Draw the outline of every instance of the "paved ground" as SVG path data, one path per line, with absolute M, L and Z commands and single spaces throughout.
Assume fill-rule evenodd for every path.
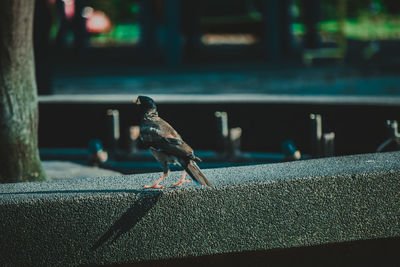
M 140 72 L 134 70 L 130 72 L 112 73 L 103 70 L 98 73 L 87 73 L 64 75 L 55 75 L 54 80 L 54 94 L 138 94 L 171 94 L 180 95 L 189 94 L 200 95 L 239 94 L 303 95 L 329 95 L 336 96 L 345 95 L 368 96 L 372 95 L 391 96 L 400 96 L 400 77 L 392 73 L 373 75 L 361 72 L 355 69 L 340 67 L 290 67 L 283 69 L 274 69 L 257 66 L 237 67 L 233 69 L 219 68 L 200 69 L 196 68 L 185 70 L 159 70 Z
M 75 178 L 86 178 L 93 177 L 112 176 L 123 175 L 118 172 L 100 168 L 96 167 L 91 167 L 78 164 L 66 161 L 43 161 L 42 163 L 46 173 L 48 179 L 53 181 L 58 180 L 68 179 Z

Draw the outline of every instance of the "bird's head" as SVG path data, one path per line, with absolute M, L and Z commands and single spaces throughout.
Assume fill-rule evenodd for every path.
M 134 103 L 138 106 L 141 112 L 146 113 L 154 111 L 156 111 L 157 108 L 156 107 L 155 101 L 151 98 L 146 96 L 139 96 L 132 102 Z

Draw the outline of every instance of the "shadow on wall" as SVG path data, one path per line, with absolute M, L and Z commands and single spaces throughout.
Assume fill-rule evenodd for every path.
M 95 250 L 105 244 L 112 244 L 124 234 L 131 230 L 151 209 L 158 201 L 163 193 L 161 192 L 140 192 L 137 201 L 116 221 L 110 228 L 93 246 L 90 250 Z

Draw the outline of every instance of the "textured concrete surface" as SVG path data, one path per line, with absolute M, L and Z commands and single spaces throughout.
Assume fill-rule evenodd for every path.
M 106 264 L 139 262 L 150 260 L 172 259 L 248 251 L 266 251 L 271 249 L 300 247 L 369 239 L 396 238 L 400 236 L 400 152 L 392 152 L 302 161 L 298 162 L 204 170 L 214 187 L 200 188 L 191 183 L 179 189 L 168 187 L 164 190 L 143 190 L 142 186 L 153 182 L 159 177 L 159 173 L 67 180 L 43 183 L 0 184 L 0 248 L 1 252 L 0 265 L 31 265 L 66 266 L 84 264 Z M 178 181 L 180 173 L 174 172 L 164 181 L 168 185 Z

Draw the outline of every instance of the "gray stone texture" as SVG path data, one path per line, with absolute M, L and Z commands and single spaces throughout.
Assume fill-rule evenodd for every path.
M 0 185 L 0 252 L 0 265 L 28 265 L 67 266 L 83 264 L 101 264 L 130 263 L 152 260 L 172 259 L 248 251 L 266 251 L 277 248 L 301 247 L 360 240 L 400 237 L 400 152 L 380 153 L 300 161 L 296 162 L 203 170 L 213 185 L 211 188 L 197 187 L 192 183 L 186 184 L 179 189 L 168 186 L 178 181 L 180 173 L 173 171 L 163 184 L 169 185 L 163 190 L 144 190 L 143 185 L 153 183 L 162 173 L 158 173 L 79 179 L 65 179 L 53 182 L 8 184 Z

